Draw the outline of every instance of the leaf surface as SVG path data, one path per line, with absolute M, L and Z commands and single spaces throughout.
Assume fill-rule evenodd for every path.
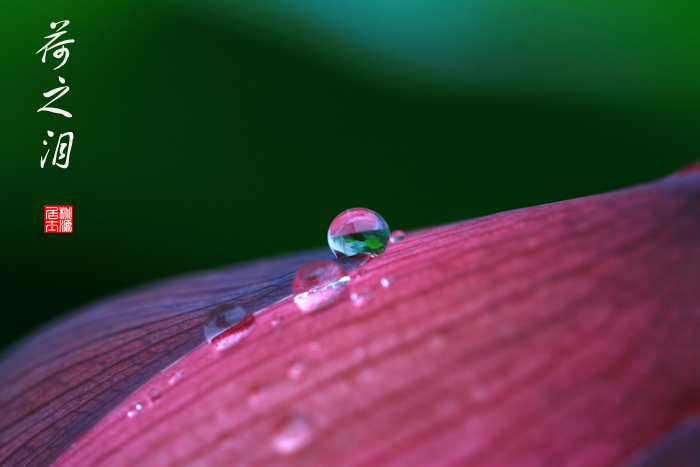
M 44 328 L 6 353 L 0 363 L 0 462 L 10 465 L 122 466 L 145 465 L 494 465 L 618 465 L 648 449 L 669 430 L 700 410 L 700 172 L 689 168 L 662 180 L 610 193 L 513 211 L 412 233 L 378 257 L 351 271 L 350 294 L 323 311 L 304 315 L 289 297 L 257 314 L 255 330 L 236 346 L 220 352 L 204 341 L 202 329 L 208 308 L 224 301 L 237 301 L 253 309 L 286 295 L 289 278 L 302 263 L 330 255 L 323 250 L 175 279 L 90 306 Z

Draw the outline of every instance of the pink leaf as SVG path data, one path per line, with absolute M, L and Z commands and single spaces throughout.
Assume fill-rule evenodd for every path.
M 322 311 L 302 314 L 288 297 L 256 316 L 257 327 L 238 344 L 221 352 L 205 342 L 202 329 L 208 308 L 227 300 L 255 309 L 287 295 L 290 277 L 304 262 L 330 255 L 319 251 L 176 279 L 91 306 L 43 329 L 6 353 L 0 364 L 0 462 L 13 465 L 129 466 L 138 465 L 471 465 L 616 465 L 631 459 L 654 460 L 660 451 L 654 446 L 689 446 L 693 443 L 659 443 L 700 409 L 700 173 L 690 168 L 659 181 L 611 193 L 514 211 L 412 233 L 366 264 L 351 271 L 350 294 Z

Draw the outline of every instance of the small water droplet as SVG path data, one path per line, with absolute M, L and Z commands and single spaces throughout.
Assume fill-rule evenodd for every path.
M 387 288 L 390 286 L 393 281 L 393 278 L 389 276 L 385 277 L 383 277 L 380 281 L 382 287 Z
M 143 405 L 140 403 L 135 403 L 127 413 L 127 416 L 131 418 L 135 416 L 143 409 Z
M 313 430 L 311 425 L 306 418 L 299 416 L 293 416 L 281 423 L 273 435 L 272 442 L 274 449 L 279 453 L 285 455 L 289 455 L 297 452 L 308 446 L 313 439 Z
M 302 361 L 297 361 L 290 366 L 287 372 L 287 377 L 292 381 L 297 381 L 301 380 L 304 374 L 305 370 L 305 365 Z
M 390 242 L 394 243 L 403 240 L 405 237 L 405 233 L 400 230 L 396 230 L 391 233 L 390 238 Z
M 224 304 L 216 307 L 210 311 L 206 322 L 204 326 L 204 333 L 208 342 L 216 346 L 216 350 L 223 350 L 237 343 L 251 332 L 255 326 L 255 319 L 253 315 L 245 310 L 243 307 Z
M 254 384 L 250 389 L 247 399 L 249 405 L 254 406 L 258 405 L 264 397 L 268 390 L 268 388 L 261 384 Z
M 348 257 L 363 254 L 375 256 L 383 252 L 386 248 L 390 235 L 390 231 L 387 223 L 377 212 L 364 208 L 354 208 L 345 211 L 338 215 L 332 222 L 328 230 L 327 239 L 330 247 L 336 257 Z
M 178 370 L 174 372 L 168 377 L 168 381 L 167 381 L 169 385 L 173 385 L 175 384 L 182 378 L 183 372 L 182 370 Z
M 346 273 L 342 266 L 329 260 L 315 260 L 306 264 L 299 269 L 294 277 L 292 284 L 295 304 L 304 312 L 312 312 L 329 306 L 340 298 L 350 282 L 350 277 L 345 275 Z
M 149 392 L 148 398 L 149 406 L 152 406 L 157 404 L 161 401 L 162 397 L 162 393 L 156 389 L 154 389 Z
M 373 298 L 374 298 L 374 294 L 370 288 L 366 287 L 362 287 L 357 290 L 353 291 L 350 295 L 351 300 L 355 306 L 361 306 Z

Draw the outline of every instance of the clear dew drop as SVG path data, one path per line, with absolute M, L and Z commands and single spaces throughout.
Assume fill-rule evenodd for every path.
M 402 240 L 405 238 L 405 234 L 403 231 L 399 230 L 394 230 L 396 231 L 391 232 L 390 238 L 390 242 L 394 243 Z
M 327 238 L 329 246 L 337 258 L 348 257 L 364 254 L 374 256 L 381 254 L 386 248 L 390 235 L 390 231 L 387 223 L 377 212 L 364 208 L 352 208 L 341 213 L 333 220 L 328 230 Z
M 298 270 L 292 282 L 294 301 L 298 308 L 304 312 L 313 312 L 329 306 L 340 298 L 350 282 L 350 278 L 342 266 L 332 261 L 326 260 L 317 260 L 307 263 Z
M 393 278 L 389 276 L 385 276 L 387 277 L 383 277 L 380 281 L 380 285 L 381 283 L 382 287 L 387 288 L 392 284 L 393 280 Z
M 242 307 L 238 306 L 223 305 L 214 308 L 209 313 L 204 329 L 204 333 L 206 338 L 209 343 L 215 345 L 217 350 L 222 350 L 230 347 L 239 342 L 245 337 L 250 334 L 255 326 L 255 320 L 254 316 Z
M 306 418 L 298 415 L 289 418 L 279 425 L 275 431 L 272 438 L 272 445 L 276 452 L 283 455 L 289 455 L 297 452 L 310 445 L 313 439 L 314 433 L 312 426 Z

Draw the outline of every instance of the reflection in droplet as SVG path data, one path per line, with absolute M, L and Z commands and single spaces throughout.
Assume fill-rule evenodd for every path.
M 403 240 L 405 237 L 405 233 L 400 230 L 396 230 L 391 233 L 390 238 L 390 242 L 394 243 Z
M 294 277 L 293 283 L 294 303 L 304 312 L 312 312 L 329 306 L 342 296 L 350 281 L 350 277 L 345 275 L 345 270 L 338 264 L 328 260 L 314 260 L 301 267 Z
M 253 315 L 240 306 L 232 306 L 222 305 L 212 309 L 209 313 L 207 320 L 204 326 L 204 333 L 208 342 L 216 346 L 216 350 L 223 350 L 237 343 L 251 332 L 255 326 L 255 319 Z
M 393 278 L 389 276 L 385 277 L 383 277 L 380 281 L 382 287 L 387 288 L 390 286 L 393 281 Z
M 364 208 L 355 208 L 344 211 L 332 221 L 328 231 L 327 238 L 330 248 L 337 257 L 348 257 L 363 254 L 375 256 L 383 252 L 389 240 L 390 231 L 386 222 L 377 212 Z
M 285 455 L 289 455 L 297 452 L 308 446 L 312 442 L 314 433 L 311 425 L 306 418 L 297 415 L 289 418 L 279 425 L 273 436 L 272 441 L 273 448 L 279 453 Z

